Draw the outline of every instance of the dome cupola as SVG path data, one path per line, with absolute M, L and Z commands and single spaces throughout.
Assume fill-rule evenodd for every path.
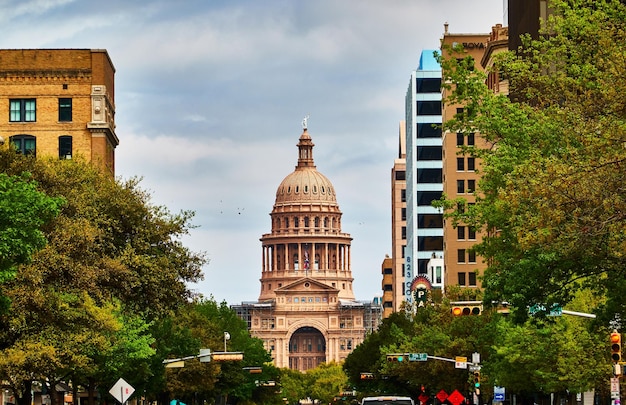
M 313 149 L 314 145 L 305 127 L 303 132 L 299 139 L 298 148 L 299 152 L 297 164 L 294 171 L 283 179 L 278 188 L 276 194 L 276 205 L 291 204 L 296 202 L 305 203 L 319 203 L 336 205 L 337 203 L 335 192 L 332 184 L 329 179 L 317 170 L 313 158 Z

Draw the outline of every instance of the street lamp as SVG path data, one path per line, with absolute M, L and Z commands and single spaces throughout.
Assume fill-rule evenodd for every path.
M 227 341 L 230 340 L 230 334 L 228 332 L 224 332 L 224 352 L 227 352 Z

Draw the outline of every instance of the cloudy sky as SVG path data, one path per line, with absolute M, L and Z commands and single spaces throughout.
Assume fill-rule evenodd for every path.
M 116 131 L 121 143 L 116 152 L 116 174 L 121 178 L 142 177 L 142 187 L 152 193 L 154 204 L 166 206 L 170 211 L 193 210 L 196 214 L 193 223 L 197 226 L 183 242 L 194 251 L 205 251 L 210 261 L 204 270 L 205 280 L 190 287 L 198 292 L 230 304 L 257 300 L 260 290 L 261 235 L 270 232 L 270 214 L 278 185 L 294 169 L 297 161 L 297 145 L 303 117 L 310 114 L 308 129 L 314 143 L 315 166 L 334 183 L 343 217 L 341 230 L 351 234 L 355 298 L 366 301 L 381 293 L 381 261 L 391 252 L 390 171 L 398 152 L 398 126 L 404 115 L 404 98 L 411 70 L 416 69 L 422 49 L 437 49 L 446 21 L 452 33 L 490 32 L 492 26 L 503 21 L 503 0 L 21 0 L 0 0 L 0 48 L 106 48 L 116 68 Z

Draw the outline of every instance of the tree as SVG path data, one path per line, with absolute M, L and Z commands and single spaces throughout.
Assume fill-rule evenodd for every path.
M 549 18 L 542 36 L 538 40 L 524 39 L 524 47 L 519 54 L 506 53 L 496 61 L 496 67 L 509 81 L 511 96 L 492 94 L 484 84 L 484 75 L 470 70 L 468 64 L 456 58 L 442 61 L 445 82 L 449 82 L 452 95 L 444 102 L 465 104 L 464 112 L 445 124 L 446 129 L 455 132 L 478 132 L 493 146 L 488 149 L 465 150 L 483 160 L 477 203 L 465 212 L 455 211 L 456 201 L 441 202 L 448 217 L 483 230 L 486 236 L 476 249 L 488 262 L 483 281 L 486 301 L 508 301 L 518 308 L 519 321 L 523 322 L 527 314 L 525 308 L 533 304 L 567 305 L 580 289 L 590 289 L 607 298 L 602 306 L 594 309 L 606 322 L 617 314 L 622 319 L 626 314 L 626 304 L 622 298 L 626 292 L 625 264 L 626 232 L 626 191 L 623 186 L 626 160 L 626 90 L 623 76 L 626 72 L 623 56 L 626 51 L 626 6 L 617 1 L 554 0 L 555 14 Z
M 374 394 L 378 392 L 399 393 L 405 392 L 398 387 L 392 387 L 393 381 L 381 379 L 380 368 L 386 362 L 386 358 L 382 357 L 387 353 L 385 348 L 405 339 L 405 336 L 410 335 L 414 327 L 412 320 L 405 312 L 395 312 L 383 320 L 377 331 L 367 336 L 362 343 L 357 346 L 347 357 L 343 364 L 343 368 L 351 383 L 360 393 Z M 375 378 L 371 380 L 360 380 L 360 373 L 373 373 Z
M 331 403 L 341 392 L 345 390 L 348 380 L 340 364 L 332 362 L 330 363 L 322 363 L 315 368 L 308 371 L 305 376 L 305 380 L 308 381 L 307 388 L 308 397 L 314 400 L 318 400 L 322 403 Z
M 238 400 L 250 400 L 256 397 L 264 398 L 275 397 L 274 392 L 266 392 L 265 388 L 257 386 L 256 381 L 277 381 L 279 371 L 270 364 L 271 358 L 268 352 L 264 349 L 262 340 L 249 336 L 247 326 L 225 302 L 219 304 L 212 299 L 198 299 L 179 309 L 175 316 L 157 324 L 157 328 L 154 333 L 162 356 L 179 358 L 198 354 L 201 348 L 210 349 L 214 352 L 224 351 L 224 332 L 229 332 L 231 339 L 227 342 L 229 351 L 243 352 L 244 356 L 243 361 L 230 361 L 203 363 L 197 360 L 185 360 L 185 367 L 180 369 L 168 369 L 165 374 L 165 384 L 171 398 L 186 400 L 211 400 L 218 396 L 232 397 Z M 261 374 L 251 374 L 245 367 L 261 367 Z
M 38 190 L 36 183 L 26 171 L 11 177 L 5 173 L 0 173 L 0 283 L 10 280 L 14 277 L 18 266 L 30 262 L 34 253 L 46 244 L 47 240 L 42 228 L 57 215 L 64 200 L 60 198 L 53 198 Z M 9 303 L 4 302 L 3 308 Z
M 307 397 L 305 375 L 299 371 L 286 368 L 282 368 L 280 371 L 280 377 L 281 393 L 283 397 L 287 399 L 287 404 L 297 404 L 301 400 Z
M 495 341 L 495 334 L 492 320 L 500 316 L 489 308 L 479 316 L 452 316 L 450 303 L 447 298 L 442 300 L 438 299 L 414 311 L 395 313 L 383 321 L 378 331 L 367 337 L 346 359 L 343 367 L 350 379 L 351 384 L 363 395 L 405 395 L 416 398 L 423 393 L 433 398 L 436 393 L 443 389 L 450 393 L 454 388 L 466 393 L 469 389 L 467 370 L 459 370 L 454 368 L 454 359 L 459 356 L 471 358 L 474 352 L 482 353 L 482 361 L 488 361 Z M 386 356 L 391 353 L 426 353 L 429 357 L 427 361 L 409 361 L 406 356 L 402 362 L 388 361 Z M 359 377 L 360 372 L 370 372 L 374 374 L 374 379 L 361 381 Z M 454 296 L 455 291 L 449 291 L 446 295 Z
M 107 381 L 102 380 L 107 371 L 121 373 L 132 370 L 136 378 L 146 376 L 149 371 L 143 361 L 140 368 L 131 368 L 131 364 L 152 355 L 146 326 L 153 320 L 166 316 L 193 296 L 186 284 L 200 279 L 204 256 L 190 251 L 181 244 L 179 237 L 188 231 L 193 213 L 170 214 L 165 208 L 151 205 L 149 195 L 138 187 L 138 180 L 134 179 L 121 183 L 80 159 L 57 161 L 22 156 L 7 147 L 0 151 L 0 170 L 10 176 L 29 171 L 36 182 L 38 191 L 65 202 L 57 216 L 41 229 L 49 243 L 34 254 L 31 262 L 20 265 L 14 279 L 0 285 L 0 292 L 10 299 L 11 305 L 7 313 L 0 315 L 0 349 L 8 354 L 15 353 L 14 362 L 3 364 L 0 374 L 13 378 L 31 376 L 23 381 L 24 395 L 16 394 L 21 403 L 30 403 L 30 382 L 34 379 L 52 382 L 83 374 L 97 380 L 104 387 Z M 42 345 L 41 354 L 51 356 L 44 370 L 34 361 L 20 361 L 18 354 L 33 345 Z

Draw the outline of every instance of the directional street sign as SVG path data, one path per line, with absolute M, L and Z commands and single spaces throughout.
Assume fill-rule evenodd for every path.
M 530 315 L 534 315 L 540 312 L 546 312 L 546 316 L 560 316 L 564 313 L 563 312 L 562 306 L 555 304 L 549 310 L 543 305 L 541 305 L 536 304 L 530 307 L 529 308 L 529 313 Z
M 505 399 L 505 388 L 503 387 L 494 386 L 494 401 L 503 402 Z
M 428 355 L 427 353 L 409 353 L 408 356 L 409 361 L 427 361 Z

